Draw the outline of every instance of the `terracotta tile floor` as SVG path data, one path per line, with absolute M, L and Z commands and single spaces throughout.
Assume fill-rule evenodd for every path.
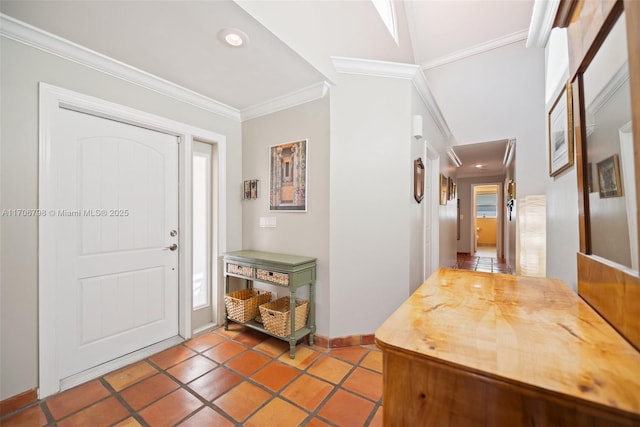
M 496 273 L 513 274 L 511 269 L 504 259 L 499 259 L 494 256 L 475 255 L 471 255 L 463 253 L 457 253 L 457 263 L 455 267 L 459 269 Z
M 22 426 L 183 426 L 260 426 L 271 427 L 304 426 L 382 426 L 382 354 L 374 345 L 327 349 L 298 344 L 295 359 L 289 359 L 288 343 L 231 323 L 229 332 L 219 328 L 126 367 L 36 403 L 0 419 L 1 427 Z

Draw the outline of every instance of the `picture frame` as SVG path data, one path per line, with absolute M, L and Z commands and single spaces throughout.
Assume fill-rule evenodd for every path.
M 245 180 L 244 182 L 243 180 L 243 199 L 249 199 L 251 198 L 250 187 L 250 182 L 249 180 Z
M 258 198 L 258 180 L 253 179 L 255 180 L 250 180 L 250 198 L 254 199 Z
M 507 196 L 508 202 L 516 199 L 516 185 L 514 180 L 510 179 L 508 182 L 507 187 Z
M 549 173 L 551 177 L 558 175 L 572 166 L 574 162 L 574 145 L 573 122 L 572 93 L 570 80 L 561 91 L 551 108 L 548 114 L 548 137 L 549 159 Z
M 270 183 L 269 187 L 270 195 L 269 211 L 294 212 L 306 212 L 308 197 L 307 179 L 308 165 L 308 139 L 274 145 L 269 147 L 270 169 Z
M 421 158 L 417 158 L 419 159 L 414 160 L 414 197 L 417 203 L 421 203 L 424 197 L 425 180 L 425 167 L 423 162 Z
M 448 200 L 448 178 L 446 177 L 441 173 L 440 176 L 440 205 L 446 205 Z
M 623 196 L 623 192 L 621 180 L 618 155 L 615 154 L 597 163 L 597 173 L 600 198 L 604 198 L 619 197 Z
M 258 184 L 259 180 L 247 180 L 243 181 L 243 199 L 254 199 L 258 198 Z
M 454 200 L 456 197 L 456 185 L 452 177 L 448 177 L 448 200 Z

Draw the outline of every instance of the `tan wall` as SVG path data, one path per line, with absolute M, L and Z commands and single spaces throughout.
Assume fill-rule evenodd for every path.
M 477 241 L 478 245 L 496 245 L 497 222 L 497 218 L 477 218 L 476 223 L 478 239 Z

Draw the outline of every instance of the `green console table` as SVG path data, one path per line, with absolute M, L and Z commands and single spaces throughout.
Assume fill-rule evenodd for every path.
M 290 357 L 295 359 L 295 348 L 297 341 L 308 335 L 310 344 L 313 345 L 315 330 L 315 298 L 316 258 L 251 250 L 243 250 L 225 253 L 224 259 L 225 293 L 229 293 L 229 277 L 235 277 L 246 280 L 246 287 L 252 287 L 254 280 L 282 287 L 288 287 L 290 295 L 290 310 L 291 334 L 286 337 L 275 335 L 266 330 L 263 325 L 253 320 L 242 324 L 248 327 L 265 333 L 289 342 L 290 346 Z M 307 323 L 304 327 L 296 331 L 295 320 L 295 302 L 297 289 L 303 286 L 309 286 L 309 311 Z M 225 314 L 225 329 L 228 329 L 228 321 L 234 321 Z

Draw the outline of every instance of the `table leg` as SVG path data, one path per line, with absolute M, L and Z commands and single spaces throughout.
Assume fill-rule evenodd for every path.
M 315 284 L 310 282 L 309 287 L 309 303 L 310 303 L 308 324 L 310 329 L 309 340 L 309 344 L 313 347 L 316 326 L 315 323 Z
M 296 330 L 295 319 L 295 311 L 296 303 L 295 299 L 296 295 L 294 291 L 290 290 L 290 319 L 291 331 L 289 339 L 290 349 L 290 358 L 293 359 L 295 358 L 295 348 L 296 344 L 295 335 Z

